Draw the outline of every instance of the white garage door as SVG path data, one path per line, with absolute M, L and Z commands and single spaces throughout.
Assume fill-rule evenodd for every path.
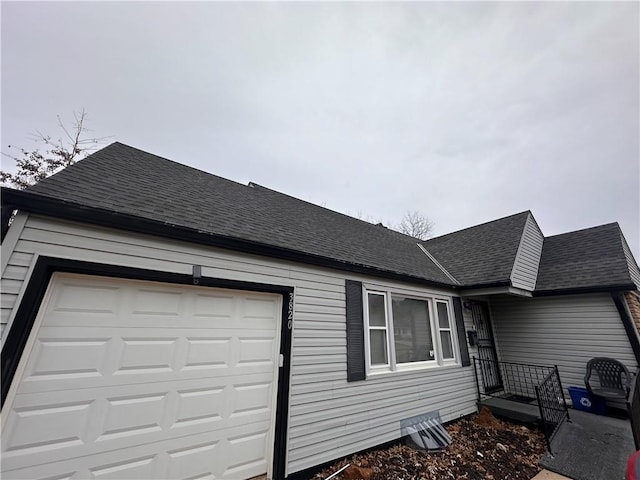
M 2 478 L 84 478 L 190 478 L 243 479 L 266 473 L 272 460 L 281 297 L 277 295 L 68 274 L 54 274 L 2 413 Z

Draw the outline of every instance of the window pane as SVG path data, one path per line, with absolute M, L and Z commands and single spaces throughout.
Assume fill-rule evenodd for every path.
M 454 358 L 453 349 L 451 338 L 451 331 L 441 331 L 440 333 L 441 343 L 442 347 L 443 359 L 450 359 Z
M 386 326 L 384 300 L 384 296 L 376 294 L 368 294 L 369 320 L 369 326 L 379 326 L 384 327 Z
M 438 302 L 437 305 L 437 310 L 439 325 L 440 328 L 449 328 L 449 321 L 447 304 Z
M 383 365 L 388 363 L 387 357 L 386 330 L 370 330 L 370 347 L 371 365 L 378 365 L 383 364 Z
M 431 360 L 435 358 L 430 322 L 428 303 L 424 301 L 399 297 L 392 297 L 394 339 L 397 363 L 405 363 Z

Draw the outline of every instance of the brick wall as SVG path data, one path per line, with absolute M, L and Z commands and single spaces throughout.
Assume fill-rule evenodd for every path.
M 637 292 L 625 292 L 625 299 L 630 311 L 635 325 L 640 333 L 640 294 Z

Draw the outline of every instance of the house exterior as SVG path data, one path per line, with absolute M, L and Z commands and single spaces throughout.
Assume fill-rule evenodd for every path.
M 506 362 L 557 364 L 565 386 L 579 384 L 587 360 L 594 356 L 615 356 L 635 371 L 640 360 L 638 291 L 640 272 L 617 223 L 545 238 L 528 211 L 424 242 L 305 202 L 255 184 L 243 185 L 202 172 L 116 142 L 26 191 L 2 189 L 2 475 L 6 478 L 250 478 L 267 472 L 269 478 L 284 478 L 329 461 L 400 437 L 400 421 L 436 410 L 445 422 L 476 411 L 476 388 L 471 357 L 487 354 Z M 486 333 L 487 343 L 468 342 Z M 7 229 L 8 217 L 18 211 Z
M 588 360 L 596 356 L 614 357 L 623 362 L 633 373 L 638 369 L 640 354 L 638 342 L 638 288 L 640 281 L 638 266 L 618 225 L 614 223 L 544 238 L 531 213 L 521 214 L 474 227 L 427 241 L 426 248 L 442 261 L 456 277 L 466 283 L 477 282 L 478 278 L 494 280 L 495 285 L 469 290 L 463 288 L 460 293 L 464 297 L 487 303 L 499 361 L 529 364 L 557 365 L 564 386 L 584 386 L 585 366 Z M 519 239 L 521 243 L 508 245 L 509 239 Z M 508 251 L 515 252 L 513 262 L 509 261 Z M 524 223 L 523 235 L 515 234 Z

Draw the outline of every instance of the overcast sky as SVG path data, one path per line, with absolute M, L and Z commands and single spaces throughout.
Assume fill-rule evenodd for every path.
M 434 221 L 437 235 L 530 209 L 546 236 L 618 220 L 636 256 L 640 261 L 640 3 L 172 3 L 1 3 L 2 78 L 2 150 L 9 144 L 31 147 L 28 134 L 36 130 L 56 134 L 56 114 L 70 122 L 73 110 L 86 109 L 94 136 L 104 136 L 242 183 L 251 181 L 344 213 L 394 225 L 409 210 L 420 210 Z M 12 168 L 3 158 L 3 170 Z

